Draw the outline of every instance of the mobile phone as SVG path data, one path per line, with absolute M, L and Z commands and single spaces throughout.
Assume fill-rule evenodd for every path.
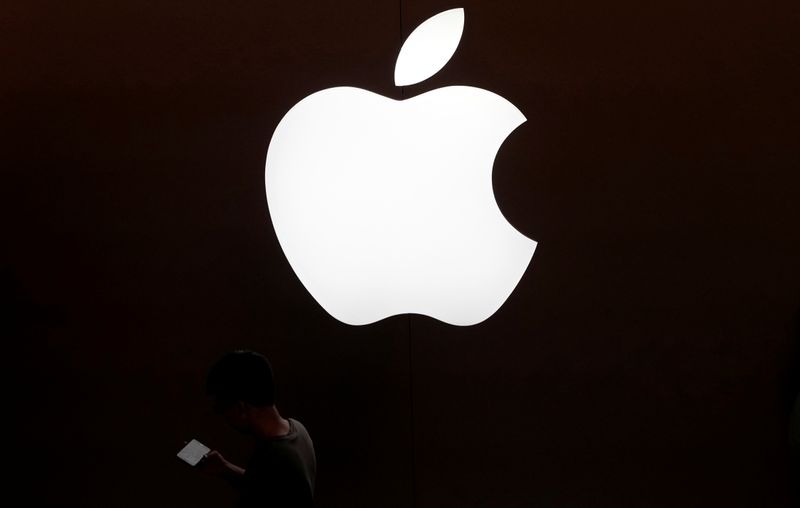
M 200 462 L 207 453 L 211 451 L 208 447 L 204 445 L 195 439 L 193 439 L 185 445 L 177 454 L 178 457 L 190 465 L 195 466 Z

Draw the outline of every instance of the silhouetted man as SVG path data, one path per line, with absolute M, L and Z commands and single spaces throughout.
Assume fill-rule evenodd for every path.
M 239 508 L 259 507 L 270 508 L 308 508 L 312 506 L 316 469 L 316 461 L 312 442 L 304 426 L 296 420 L 282 418 L 275 406 L 275 392 L 272 369 L 266 357 L 251 351 L 236 351 L 223 356 L 209 371 L 207 379 L 207 393 L 213 398 L 215 411 L 223 416 L 232 427 L 255 438 L 256 444 L 255 449 L 245 469 L 228 461 L 217 451 L 210 451 L 200 464 L 204 472 L 225 478 L 241 493 Z

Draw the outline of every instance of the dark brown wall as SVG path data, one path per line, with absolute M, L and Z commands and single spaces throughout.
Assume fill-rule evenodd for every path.
M 223 484 L 204 480 L 173 457 L 182 440 L 197 437 L 240 461 L 249 444 L 210 414 L 202 389 L 204 371 L 224 350 L 252 347 L 270 356 L 277 371 L 282 411 L 305 421 L 318 446 L 320 507 L 561 507 L 790 506 L 786 424 L 797 384 L 800 265 L 798 10 L 794 2 L 560 2 L 317 1 L 312 2 L 61 2 L 28 0 L 4 7 L 0 20 L 3 206 L 2 293 L 9 432 L 13 483 L 38 506 L 221 506 L 233 499 Z M 520 107 L 529 120 L 509 137 L 495 161 L 494 193 L 512 225 L 540 242 L 531 267 L 500 312 L 480 325 L 460 329 L 420 316 L 397 316 L 366 327 L 348 327 L 328 316 L 301 286 L 283 256 L 269 222 L 263 186 L 263 161 L 272 130 L 291 105 L 313 91 L 346 83 L 400 99 L 392 83 L 394 62 L 403 37 L 431 14 L 459 5 L 466 8 L 466 31 L 454 59 L 435 77 L 403 91 L 405 98 L 446 84 L 470 84 L 498 92 Z

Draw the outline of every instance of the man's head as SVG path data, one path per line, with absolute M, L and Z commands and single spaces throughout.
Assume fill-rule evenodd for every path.
M 273 407 L 275 403 L 275 391 L 272 368 L 265 356 L 252 351 L 240 350 L 226 354 L 209 370 L 206 383 L 207 394 L 214 400 L 214 408 L 217 413 L 222 414 L 231 425 L 239 430 L 246 432 L 250 430 L 253 412 Z

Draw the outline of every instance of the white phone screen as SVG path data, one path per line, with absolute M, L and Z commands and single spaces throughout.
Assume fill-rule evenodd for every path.
M 210 449 L 195 439 L 192 439 L 185 447 L 178 452 L 177 456 L 194 467 L 210 450 Z

